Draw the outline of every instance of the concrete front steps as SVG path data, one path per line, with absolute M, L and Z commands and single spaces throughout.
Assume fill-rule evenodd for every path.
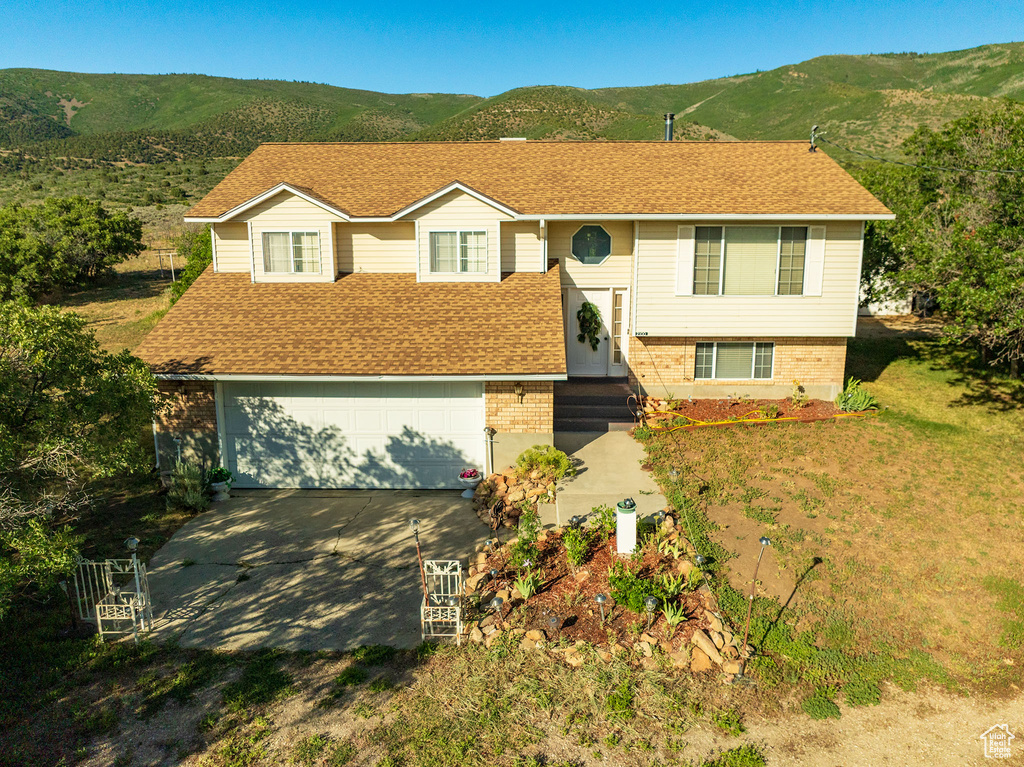
M 631 391 L 625 379 L 597 378 L 591 379 L 578 377 L 554 384 L 554 432 L 593 432 L 626 431 L 634 427 L 634 418 L 627 404 Z

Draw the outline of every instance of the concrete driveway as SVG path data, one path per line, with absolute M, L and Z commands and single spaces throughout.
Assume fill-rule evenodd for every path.
M 182 646 L 224 649 L 282 648 L 293 650 L 345 650 L 373 642 L 407 648 L 420 643 L 419 610 L 422 595 L 413 536 L 407 520 L 418 517 L 424 559 L 466 559 L 490 533 L 456 491 L 274 491 L 238 490 L 233 497 L 187 523 L 150 559 L 149 580 L 154 609 L 154 640 L 177 639 Z

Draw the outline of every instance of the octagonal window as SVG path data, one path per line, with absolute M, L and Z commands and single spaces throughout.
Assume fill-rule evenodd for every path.
M 599 225 L 588 225 L 580 228 L 572 237 L 572 255 L 583 264 L 601 264 L 611 253 L 611 236 Z

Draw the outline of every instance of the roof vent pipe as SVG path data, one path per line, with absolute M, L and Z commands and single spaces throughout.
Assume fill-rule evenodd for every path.
M 675 115 L 672 113 L 668 113 L 664 115 L 665 119 L 665 141 L 673 141 L 673 123 Z

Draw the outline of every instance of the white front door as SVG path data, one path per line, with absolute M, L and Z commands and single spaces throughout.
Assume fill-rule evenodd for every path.
M 610 345 L 608 324 L 611 318 L 611 301 L 612 291 L 608 289 L 584 289 L 570 288 L 568 292 L 566 326 L 567 367 L 569 376 L 607 376 L 609 372 Z M 585 302 L 596 304 L 602 320 L 597 350 L 593 349 L 588 340 L 579 341 L 579 323 L 577 319 L 577 313 Z

